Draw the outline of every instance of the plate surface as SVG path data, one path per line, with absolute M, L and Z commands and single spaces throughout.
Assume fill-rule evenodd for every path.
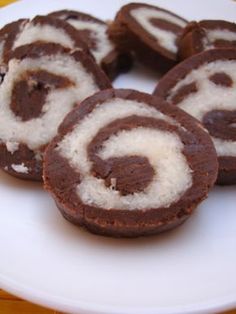
M 40 184 L 20 181 L 0 172 L 0 179 L 0 246 L 1 250 L 0 267 L 0 286 L 13 293 L 36 303 L 63 311 L 82 314 L 140 314 L 213 313 L 236 306 L 236 187 L 219 188 L 215 187 L 206 201 L 198 208 L 193 216 L 180 228 L 159 236 L 129 240 L 111 239 L 93 235 L 70 224 L 61 217 L 49 195 L 42 188 Z M 72 0 L 60 0 L 34 1 L 24 0 L 0 10 L 0 21 L 2 25 L 15 19 L 42 14 L 58 9 L 67 8 L 76 9 L 96 15 L 101 18 L 111 19 L 119 7 L 128 1 L 112 0 L 88 0 L 84 1 Z M 170 9 L 188 19 L 216 18 L 236 21 L 236 4 L 229 0 L 188 1 L 184 0 L 159 0 L 157 5 Z M 137 66 L 130 74 L 121 76 L 114 82 L 116 87 L 130 87 L 151 93 L 157 80 L 157 75 Z M 156 0 L 147 2 L 156 4 Z

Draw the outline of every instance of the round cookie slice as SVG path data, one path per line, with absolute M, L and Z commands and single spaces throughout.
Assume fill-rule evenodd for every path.
M 83 41 L 74 27 L 64 21 L 57 19 L 53 17 L 45 16 L 37 16 L 31 20 L 27 19 L 22 19 L 11 23 L 4 26 L 0 31 L 0 64 L 5 68 L 12 52 L 18 47 L 24 45 L 33 43 L 37 41 L 57 43 L 65 47 L 72 49 L 80 49 L 85 50 L 88 54 L 88 49 L 86 44 Z
M 113 89 L 99 92 L 85 100 L 68 115 L 59 128 L 58 134 L 47 148 L 44 161 L 44 179 L 45 187 L 52 195 L 59 209 L 64 217 L 73 223 L 85 227 L 95 233 L 118 237 L 132 237 L 155 234 L 173 228 L 182 223 L 190 216 L 194 209 L 207 195 L 210 188 L 215 182 L 218 167 L 215 149 L 210 137 L 199 125 L 198 121 L 179 109 L 154 96 L 131 90 L 116 90 Z
M 127 72 L 130 68 L 132 64 L 132 59 L 130 54 L 126 52 L 119 51 L 115 46 L 113 42 L 108 38 L 107 31 L 108 25 L 103 21 L 90 15 L 81 12 L 69 10 L 62 10 L 54 12 L 48 15 L 64 20 L 70 24 L 77 29 L 79 34 L 83 40 L 88 46 L 91 52 L 99 66 L 101 66 L 110 79 L 114 79 L 119 73 L 123 72 Z
M 0 87 L 0 168 L 13 175 L 21 178 L 35 180 L 42 180 L 42 158 L 45 148 L 54 136 L 56 135 L 58 126 L 62 121 L 66 115 L 76 104 L 99 90 L 108 88 L 111 86 L 107 77 L 89 56 L 80 50 L 71 50 L 60 45 L 51 43 L 43 43 L 39 42 L 33 44 L 25 45 L 15 49 L 8 64 L 8 70 Z
M 236 48 L 236 24 L 222 20 L 204 20 L 197 22 L 192 22 L 187 25 L 179 41 L 179 56 L 182 60 L 187 58 L 193 55 L 201 52 L 207 50 L 217 48 Z
M 211 135 L 217 151 L 219 162 L 219 169 L 218 184 L 236 184 L 236 49 L 216 49 L 203 52 L 183 61 L 163 77 L 158 84 L 154 94 L 181 108 L 191 115 L 198 119 Z
M 118 47 L 134 52 L 142 62 L 159 71 L 165 71 L 174 66 L 177 61 L 177 55 L 178 49 L 177 45 L 178 39 L 187 23 L 187 21 L 171 12 L 154 6 L 142 3 L 131 3 L 122 7 L 117 14 L 114 21 L 109 28 L 109 37 L 116 43 Z

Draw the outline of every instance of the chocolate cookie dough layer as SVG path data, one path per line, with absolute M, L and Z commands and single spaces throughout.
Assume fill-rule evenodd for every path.
M 114 21 L 109 28 L 109 34 L 111 39 L 120 47 L 134 52 L 141 61 L 150 66 L 155 68 L 160 71 L 166 71 L 176 63 L 177 59 L 177 41 L 188 21 L 166 10 L 150 5 L 139 3 L 131 3 L 122 7 L 119 12 L 118 12 Z
M 29 20 L 25 19 L 20 19 L 20 20 L 10 23 L 4 26 L 0 31 L 0 74 L 4 75 L 6 71 L 6 65 L 8 57 L 8 53 L 10 49 L 11 51 L 12 44 L 15 40 L 18 34 L 27 22 Z
M 130 237 L 153 234 L 173 228 L 186 220 L 195 208 L 207 195 L 217 176 L 217 159 L 214 147 L 209 135 L 201 128 L 196 120 L 177 108 L 153 96 L 135 91 L 129 90 L 106 90 L 89 97 L 69 114 L 59 128 L 59 133 L 47 148 L 44 161 L 44 180 L 46 189 L 52 194 L 63 216 L 73 223 L 83 226 L 96 233 L 117 237 L 121 236 Z
M 89 56 L 86 55 L 83 51 L 77 50 L 72 51 L 57 44 L 53 44 L 33 43 L 35 44 L 25 45 L 15 49 L 8 64 L 8 70 L 0 87 L 0 167 L 11 174 L 25 179 L 42 180 L 42 155 L 45 148 L 52 138 L 56 135 L 58 126 L 66 115 L 76 104 L 95 92 L 110 87 L 110 83 L 105 75 Z
M 69 24 L 64 21 L 57 19 L 53 17 L 43 16 L 37 16 L 31 20 L 26 19 L 22 19 L 12 23 L 8 24 L 0 30 L 0 63 L 6 66 L 12 52 L 16 48 L 23 45 L 33 43 L 37 41 L 57 43 L 65 47 L 72 49 L 82 49 L 88 52 L 87 45 L 83 42 L 75 28 Z
M 108 37 L 107 32 L 108 27 L 106 23 L 101 20 L 89 15 L 81 12 L 75 11 L 63 10 L 61 11 L 54 12 L 49 15 L 66 21 L 78 30 L 79 35 L 88 46 L 91 52 L 99 66 L 101 66 L 108 76 L 113 79 L 121 72 L 126 72 L 130 69 L 132 61 L 130 54 L 119 51 Z
M 180 39 L 179 44 L 179 55 L 180 59 L 184 59 L 201 52 L 207 50 L 217 48 L 236 48 L 236 24 L 229 22 L 221 20 L 203 20 L 199 22 L 192 22 L 187 25 Z
M 158 84 L 154 94 L 176 105 L 199 120 L 208 131 L 212 138 L 215 145 L 219 161 L 219 169 L 218 184 L 236 184 L 236 49 L 217 49 L 203 52 L 188 59 L 179 64 L 162 78 Z

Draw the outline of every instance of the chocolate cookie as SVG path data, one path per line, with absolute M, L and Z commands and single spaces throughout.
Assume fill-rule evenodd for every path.
M 208 131 L 212 138 L 215 145 L 219 161 L 219 169 L 218 184 L 236 184 L 236 49 L 216 49 L 203 52 L 184 61 L 178 65 L 164 76 L 158 84 L 154 94 L 161 97 L 184 110 L 199 120 Z
M 192 22 L 187 25 L 179 41 L 179 55 L 180 59 L 184 59 L 201 52 L 207 50 L 217 48 L 236 48 L 236 24 L 229 22 L 221 20 L 203 20 L 199 22 Z
M 37 41 L 57 43 L 68 48 L 73 49 L 82 49 L 88 52 L 87 45 L 83 41 L 74 27 L 64 21 L 57 19 L 53 17 L 43 16 L 37 16 L 31 20 L 27 19 L 22 19 L 12 23 L 5 25 L 0 31 L 0 62 L 5 68 L 8 61 L 12 52 L 16 48 L 23 45 L 32 43 Z
M 160 71 L 165 71 L 172 67 L 177 63 L 177 41 L 187 23 L 186 20 L 166 10 L 146 4 L 140 3 L 131 3 L 122 7 L 116 16 L 114 21 L 109 28 L 109 34 L 111 39 L 121 48 L 133 51 L 142 62 Z
M 8 70 L 0 87 L 0 167 L 9 173 L 24 179 L 42 180 L 42 155 L 48 143 L 56 134 L 58 126 L 62 121 L 66 115 L 76 104 L 95 92 L 110 87 L 110 84 L 106 76 L 90 57 L 85 54 L 82 50 L 71 50 L 60 45 L 51 43 L 43 43 L 40 42 L 22 46 L 15 49 L 8 64 Z
M 49 15 L 66 21 L 72 25 L 73 27 L 77 29 L 79 34 L 84 41 L 88 46 L 96 61 L 102 68 L 109 77 L 110 79 L 114 79 L 119 73 L 123 72 L 127 72 L 130 68 L 132 64 L 132 59 L 130 54 L 126 52 L 120 51 L 116 48 L 113 42 L 108 38 L 107 31 L 108 26 L 105 22 L 99 19 L 87 14 L 81 12 L 68 10 L 60 10 L 62 11 L 53 12 Z
M 117 237 L 133 237 L 158 233 L 175 227 L 185 221 L 191 214 L 196 206 L 207 196 L 209 189 L 215 182 L 218 167 L 215 149 L 209 135 L 199 125 L 198 121 L 182 111 L 156 97 L 131 90 L 116 90 L 112 89 L 97 93 L 84 101 L 69 114 L 59 128 L 58 134 L 47 148 L 44 161 L 44 178 L 45 188 L 51 193 L 64 217 L 73 223 L 88 228 L 91 232 Z

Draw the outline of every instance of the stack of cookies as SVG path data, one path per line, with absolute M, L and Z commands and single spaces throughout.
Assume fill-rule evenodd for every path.
M 171 229 L 181 224 L 189 217 L 200 202 L 205 199 L 214 183 L 226 185 L 236 183 L 236 72 L 236 25 L 227 21 L 211 20 L 189 22 L 184 18 L 162 8 L 142 3 L 131 3 L 120 8 L 113 21 L 108 23 L 86 13 L 68 10 L 53 12 L 45 16 L 37 16 L 31 20 L 21 19 L 4 26 L 0 32 L 0 166 L 5 172 L 22 179 L 43 181 L 45 188 L 55 200 L 58 208 L 66 219 L 95 233 L 116 237 L 134 237 L 154 234 Z M 112 81 L 121 73 L 127 72 L 139 61 L 162 76 L 152 95 L 129 89 L 112 89 Z

